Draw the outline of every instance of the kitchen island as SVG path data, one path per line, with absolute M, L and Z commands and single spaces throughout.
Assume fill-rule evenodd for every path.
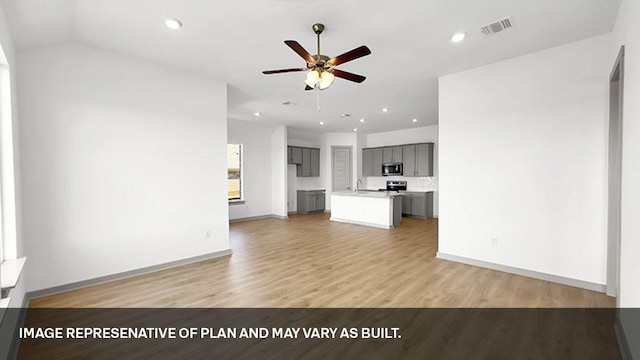
M 331 221 L 343 222 L 374 227 L 388 229 L 398 226 L 400 224 L 402 212 L 402 198 L 398 192 L 359 191 L 354 192 L 334 192 L 331 196 Z

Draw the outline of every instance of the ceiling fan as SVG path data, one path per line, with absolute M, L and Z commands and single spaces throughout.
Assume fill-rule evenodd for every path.
M 317 36 L 317 55 L 312 55 L 308 52 L 295 40 L 287 40 L 283 42 L 288 46 L 306 61 L 306 68 L 294 68 L 263 71 L 263 74 L 273 74 L 293 72 L 307 71 L 305 90 L 309 90 L 318 89 L 323 90 L 329 87 L 337 77 L 358 83 L 363 82 L 367 77 L 334 68 L 339 65 L 370 54 L 372 53 L 369 48 L 365 46 L 361 46 L 335 57 L 331 58 L 320 53 L 320 34 L 324 31 L 325 27 L 323 24 L 317 23 L 312 26 L 313 31 Z

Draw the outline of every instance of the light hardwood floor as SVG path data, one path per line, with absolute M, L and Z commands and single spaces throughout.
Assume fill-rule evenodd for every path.
M 461 307 L 615 307 L 615 300 L 600 293 L 437 259 L 437 220 L 420 220 L 404 218 L 401 226 L 390 231 L 328 221 L 328 214 L 290 216 L 290 220 L 266 219 L 232 223 L 230 229 L 232 256 L 197 263 L 32 300 L 30 307 Z

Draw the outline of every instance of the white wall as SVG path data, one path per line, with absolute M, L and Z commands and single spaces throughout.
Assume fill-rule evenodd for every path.
M 401 144 L 406 144 L 428 142 L 437 142 L 438 138 L 438 125 L 433 125 L 431 126 L 424 126 L 412 128 L 378 133 L 366 134 L 366 147 L 372 147 L 389 146 Z
M 68 44 L 26 51 L 19 54 L 20 133 L 22 160 L 24 234 L 30 265 L 28 269 L 29 290 L 37 290 L 229 249 L 228 230 L 226 163 L 227 125 L 226 116 L 226 85 L 221 82 L 84 46 Z M 211 238 L 206 238 L 206 231 L 211 231 Z
M 381 177 L 363 177 L 366 188 L 371 189 L 377 189 L 386 187 L 386 180 L 402 180 L 407 181 L 407 189 L 410 191 L 434 191 L 434 217 L 438 217 L 438 190 L 437 181 L 439 172 L 438 163 L 439 152 L 438 135 L 438 125 L 433 125 L 400 130 L 369 134 L 366 135 L 366 147 L 377 147 L 429 142 L 434 143 L 434 176 L 430 177 Z M 358 169 L 360 175 L 363 169 Z
M 271 165 L 272 169 L 271 176 L 271 185 L 272 207 L 271 214 L 278 217 L 284 218 L 288 217 L 287 204 L 287 127 L 283 125 L 277 127 L 271 135 Z
M 439 252 L 598 284 L 606 284 L 606 204 L 608 107 L 608 77 L 614 60 L 610 57 L 611 35 L 604 35 L 440 78 L 439 87 L 440 195 Z M 495 236 L 499 245 L 493 248 L 491 241 Z
M 640 102 L 636 99 L 640 99 L 640 28 L 637 23 L 640 18 L 640 2 L 633 0 L 623 0 L 619 12 L 614 32 L 614 48 L 607 54 L 611 68 L 620 46 L 625 44 L 624 106 L 623 113 L 622 212 L 620 282 L 620 294 L 619 303 L 621 307 L 632 307 L 636 309 L 622 314 L 621 320 L 634 358 L 640 358 L 640 344 L 635 339 L 640 339 L 640 315 L 637 310 L 640 306 L 640 287 L 637 282 L 640 275 L 640 224 L 638 220 L 640 216 L 640 189 L 637 185 L 640 181 Z
M 244 204 L 229 204 L 229 219 L 237 219 L 271 215 L 272 207 L 272 196 L 270 191 L 272 178 L 271 153 L 271 137 L 266 135 L 276 132 L 276 126 L 252 122 L 228 119 L 228 143 L 243 144 L 243 162 L 242 166 L 243 176 L 243 192 Z

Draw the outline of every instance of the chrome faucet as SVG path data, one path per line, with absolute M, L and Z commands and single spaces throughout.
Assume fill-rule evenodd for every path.
M 362 180 L 360 179 L 357 180 L 356 188 L 356 192 L 359 192 L 360 190 L 360 185 L 362 185 Z

